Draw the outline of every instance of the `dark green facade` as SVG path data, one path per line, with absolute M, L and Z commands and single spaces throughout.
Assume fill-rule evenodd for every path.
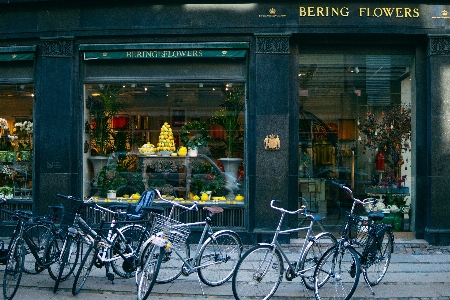
M 297 208 L 298 190 L 298 95 L 297 73 L 298 53 L 322 53 L 351 50 L 356 52 L 371 49 L 375 53 L 381 52 L 384 47 L 391 47 L 395 51 L 414 55 L 416 60 L 416 100 L 413 112 L 413 184 L 410 191 L 415 203 L 412 208 L 415 237 L 424 238 L 432 244 L 450 244 L 450 211 L 446 199 L 449 164 L 449 118 L 450 74 L 447 70 L 450 66 L 450 5 L 418 2 L 322 2 L 318 1 L 302 2 L 209 3 L 202 1 L 194 3 L 175 1 L 168 4 L 164 1 L 0 1 L 0 84 L 33 83 L 35 87 L 34 128 L 33 210 L 40 214 L 49 204 L 58 203 L 55 193 L 78 195 L 82 194 L 83 140 L 81 135 L 83 110 L 82 85 L 95 79 L 110 80 L 149 78 L 146 73 L 124 57 L 118 64 L 86 60 L 107 51 L 116 52 L 117 58 L 128 51 L 182 51 L 188 49 L 202 49 L 213 53 L 226 43 L 236 55 L 246 51 L 247 109 L 245 160 L 246 192 L 246 231 L 252 234 L 263 233 L 272 229 L 278 216 L 268 207 L 271 199 L 286 199 L 291 209 Z M 267 133 L 277 132 L 282 142 L 280 151 L 263 151 L 262 142 Z M 18 58 L 34 55 L 33 63 L 26 63 Z M 1 57 L 16 54 L 17 59 L 8 59 L 4 63 Z M 200 66 L 196 72 L 210 72 Z M 183 81 L 182 73 L 166 75 L 177 76 Z

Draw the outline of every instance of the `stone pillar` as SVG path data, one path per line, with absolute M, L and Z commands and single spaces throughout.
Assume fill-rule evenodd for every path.
M 34 130 L 34 155 L 35 170 L 33 178 L 33 196 L 34 202 L 33 211 L 38 214 L 48 214 L 48 205 L 61 204 L 66 205 L 65 200 L 56 197 L 56 193 L 79 196 L 79 179 L 77 175 L 77 168 L 79 164 L 79 156 L 82 151 L 79 139 L 82 118 L 80 103 L 77 99 L 78 75 L 75 70 L 79 70 L 75 65 L 76 58 L 73 39 L 69 38 L 57 38 L 53 39 L 42 39 L 38 49 L 38 56 L 36 60 L 36 70 L 34 116 L 35 121 Z
M 253 157 L 249 155 L 250 163 L 249 174 L 249 186 L 250 196 L 249 211 L 251 223 L 250 229 L 259 234 L 258 241 L 267 241 L 270 235 L 264 236 L 265 232 L 275 230 L 280 214 L 269 207 L 272 199 L 278 199 L 282 201 L 278 206 L 291 209 L 296 209 L 298 188 L 297 180 L 298 138 L 298 106 L 297 102 L 298 88 L 294 81 L 297 67 L 294 61 L 289 44 L 289 36 L 277 34 L 256 35 L 256 50 L 254 56 L 254 66 L 250 66 L 250 72 L 254 71 L 254 83 L 250 82 L 250 99 L 248 107 L 249 135 L 248 140 L 250 153 L 254 153 Z M 264 139 L 271 134 L 278 136 L 280 143 L 280 150 L 264 150 Z
M 426 143 L 430 159 L 426 212 L 418 212 L 418 216 L 426 217 L 427 221 L 425 232 L 425 238 L 430 244 L 439 245 L 450 245 L 450 206 L 447 198 L 450 164 L 450 72 L 450 36 L 430 36 L 428 43 L 428 93 L 429 97 L 428 116 L 429 139 Z M 416 101 L 423 101 L 419 99 Z

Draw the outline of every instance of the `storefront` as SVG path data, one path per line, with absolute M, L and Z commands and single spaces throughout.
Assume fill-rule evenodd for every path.
M 378 197 L 377 209 L 383 210 L 396 229 L 435 244 L 450 244 L 450 226 L 444 201 L 446 174 L 448 74 L 450 38 L 445 34 L 450 25 L 449 6 L 414 2 L 394 4 L 353 2 L 334 4 L 315 2 L 304 4 L 278 3 L 191 4 L 179 2 L 169 5 L 111 2 L 101 4 L 81 3 L 66 5 L 49 1 L 15 3 L 0 3 L 2 11 L 0 49 L 0 117 L 8 127 L 3 126 L 1 150 L 16 155 L 10 162 L 1 157 L 0 187 L 12 187 L 11 203 L 30 207 L 37 213 L 45 213 L 47 205 L 59 203 L 56 193 L 95 198 L 106 205 L 119 202 L 131 203 L 149 186 L 158 187 L 167 196 L 186 204 L 196 200 L 202 205 L 222 205 L 226 210 L 216 226 L 233 228 L 252 240 L 264 240 L 267 232 L 273 230 L 278 215 L 268 207 L 271 199 L 280 199 L 289 210 L 304 205 L 327 216 L 324 227 L 336 232 L 349 206 L 349 199 L 329 184 L 333 180 L 350 185 L 359 198 Z M 197 155 L 184 153 L 197 147 Z M 298 221 L 293 218 L 288 221 L 292 227 Z

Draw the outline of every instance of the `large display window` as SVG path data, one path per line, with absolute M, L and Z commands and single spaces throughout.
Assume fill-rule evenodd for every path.
M 325 222 L 329 225 L 340 224 L 351 203 L 348 197 L 331 185 L 329 181 L 334 180 L 352 187 L 356 196 L 361 198 L 376 197 L 379 203 L 370 209 L 384 212 L 387 221 L 391 221 L 397 231 L 408 230 L 408 214 L 413 200 L 410 195 L 411 179 L 411 154 L 414 150 L 411 146 L 411 131 L 412 111 L 415 101 L 414 64 L 414 56 L 404 55 L 300 54 L 298 78 L 299 92 L 299 175 L 300 202 L 328 216 Z
M 16 85 L 0 85 L 0 186 L 0 197 L 5 197 L 8 199 L 32 199 L 33 143 L 33 110 L 34 88 L 33 84 L 18 84 Z
M 219 82 L 157 82 L 92 83 L 84 85 L 85 104 L 84 125 L 84 155 L 86 160 L 84 176 L 84 197 L 94 196 L 98 201 L 115 202 L 136 202 L 142 192 L 151 186 L 161 190 L 166 197 L 187 204 L 195 200 L 201 204 L 220 203 L 239 206 L 243 204 L 244 178 L 244 136 L 245 82 L 221 81 Z

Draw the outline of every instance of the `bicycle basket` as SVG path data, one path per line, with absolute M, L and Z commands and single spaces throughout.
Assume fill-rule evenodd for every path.
M 151 235 L 155 235 L 162 232 L 162 237 L 168 239 L 172 243 L 172 247 L 174 247 L 178 250 L 182 249 L 190 233 L 190 230 L 188 226 L 183 226 L 183 223 L 164 216 L 159 214 L 153 214 L 153 222 Z
M 346 222 L 343 223 L 340 232 L 341 235 L 343 233 L 348 223 L 348 227 L 347 236 L 353 243 L 354 245 L 358 246 L 362 246 L 366 243 L 368 236 L 369 227 L 368 225 L 368 221 L 358 216 L 354 215 L 349 215 Z

